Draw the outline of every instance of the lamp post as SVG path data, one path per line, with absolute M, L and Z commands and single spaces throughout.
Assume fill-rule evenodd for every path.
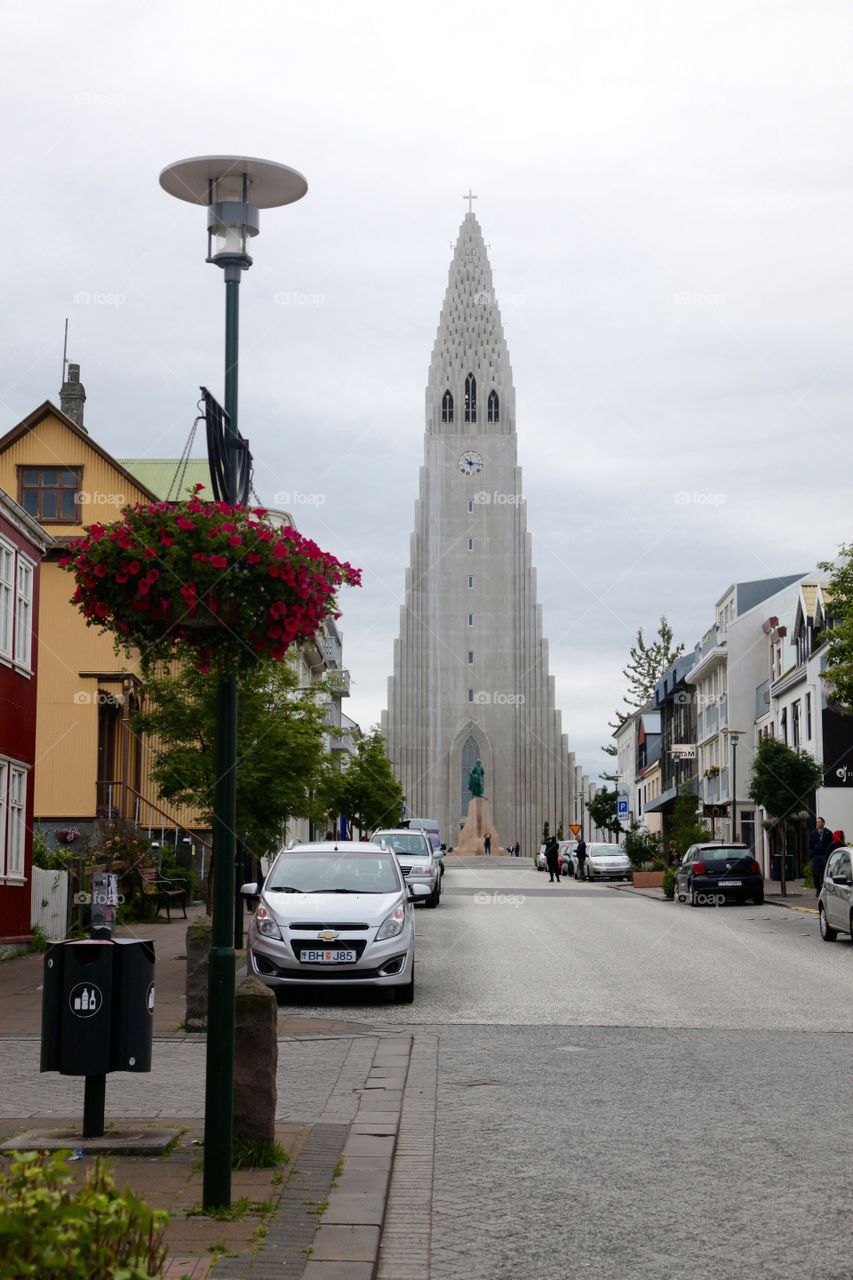
M 732 749 L 731 805 L 732 807 L 732 841 L 734 842 L 737 836 L 736 823 L 737 801 L 737 776 L 736 772 L 737 750 L 740 735 L 740 731 L 730 731 L 729 735 Z
M 212 871 L 213 875 L 212 939 L 209 970 L 209 1000 L 206 1071 L 203 1202 L 205 1209 L 230 1205 L 233 1085 L 235 954 L 233 947 L 236 849 L 237 681 L 234 675 L 220 678 L 217 687 Z M 205 156 L 175 162 L 160 172 L 160 185 L 169 195 L 207 208 L 208 253 L 206 260 L 222 269 L 226 290 L 225 333 L 225 406 L 228 436 L 225 464 L 225 502 L 237 502 L 239 287 L 242 273 L 252 265 L 248 243 L 259 232 L 259 209 L 287 205 L 305 196 L 307 183 L 299 172 L 278 163 L 242 156 Z

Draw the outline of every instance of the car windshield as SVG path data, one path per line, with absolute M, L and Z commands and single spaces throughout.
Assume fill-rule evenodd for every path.
M 362 893 L 383 894 L 396 892 L 402 888 L 398 869 L 395 861 L 390 854 L 377 849 L 376 854 L 328 852 L 307 854 L 289 853 L 278 858 L 264 885 L 264 891 L 268 893 Z
M 588 845 L 587 852 L 588 856 L 595 857 L 625 857 L 625 850 L 620 846 L 601 844 Z
M 379 840 L 399 855 L 413 856 L 427 858 L 430 854 L 430 848 L 427 842 L 427 838 L 423 833 L 414 834 L 402 833 L 398 834 L 378 833 L 373 838 L 378 844 Z

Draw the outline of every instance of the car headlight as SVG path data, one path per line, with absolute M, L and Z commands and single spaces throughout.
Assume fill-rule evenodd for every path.
M 255 915 L 255 919 L 259 933 L 265 937 L 282 940 L 282 936 L 278 925 L 274 917 L 267 907 L 262 904 L 258 906 Z
M 402 904 L 398 904 L 381 925 L 377 932 L 376 941 L 386 940 L 395 937 L 401 933 L 405 922 L 405 909 Z

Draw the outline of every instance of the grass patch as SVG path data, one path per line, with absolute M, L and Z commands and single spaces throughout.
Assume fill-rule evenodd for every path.
M 319 1202 L 313 1201 L 302 1202 L 307 1206 L 312 1206 L 307 1208 L 308 1213 L 318 1217 L 323 1216 L 328 1209 L 329 1205 L 328 1199 Z
M 161 1158 L 168 1157 L 173 1153 L 181 1139 L 189 1131 L 189 1127 L 183 1127 L 172 1137 L 162 1153 Z
M 237 1200 L 229 1206 L 223 1206 L 205 1211 L 200 1204 L 189 1207 L 185 1212 L 185 1217 L 205 1216 L 218 1221 L 238 1221 L 247 1216 L 267 1216 L 272 1213 L 274 1207 L 271 1201 L 251 1201 L 245 1196 Z
M 232 1169 L 236 1170 L 250 1168 L 254 1169 L 277 1168 L 289 1162 L 289 1157 L 280 1144 L 274 1141 L 269 1143 L 259 1139 L 245 1139 L 234 1142 L 232 1150 Z

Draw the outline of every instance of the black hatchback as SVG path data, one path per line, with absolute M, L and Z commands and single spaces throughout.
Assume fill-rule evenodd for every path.
M 675 892 L 678 902 L 688 900 L 692 906 L 721 905 L 728 901 L 744 902 L 751 899 L 757 906 L 764 903 L 764 881 L 760 866 L 746 845 L 719 842 L 694 845 L 689 848 L 677 869 Z

